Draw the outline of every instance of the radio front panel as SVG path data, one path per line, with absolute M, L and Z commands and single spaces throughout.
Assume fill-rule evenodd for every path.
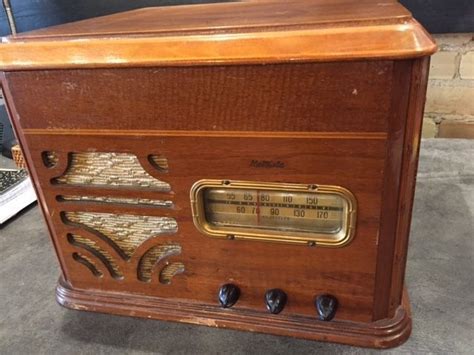
M 385 139 L 380 137 L 370 140 L 342 137 L 305 137 L 295 138 L 269 137 L 159 136 L 101 135 L 80 134 L 72 150 L 67 149 L 74 135 L 53 132 L 28 135 L 27 140 L 34 148 L 30 154 L 40 157 L 46 152 L 54 152 L 55 161 L 51 166 L 35 158 L 35 170 L 43 190 L 56 241 L 60 245 L 67 280 L 77 288 L 94 287 L 126 292 L 132 283 L 136 292 L 163 297 L 175 297 L 215 305 L 218 287 L 231 280 L 240 286 L 242 295 L 235 307 L 266 312 L 263 296 L 268 289 L 279 288 L 287 291 L 289 301 L 283 313 L 312 317 L 316 315 L 313 300 L 316 295 L 326 293 L 337 295 L 340 305 L 336 318 L 369 321 L 373 318 L 374 278 L 376 267 L 377 237 L 380 221 L 379 211 L 382 197 Z M 194 224 L 190 194 L 195 183 L 209 177 L 221 182 L 230 176 L 237 181 L 273 182 L 280 192 L 282 184 L 292 186 L 332 185 L 343 186 L 350 192 L 338 193 L 340 200 L 325 200 L 330 204 L 352 205 L 343 207 L 347 232 L 351 234 L 347 244 L 336 248 L 327 248 L 319 243 L 320 235 L 302 238 L 316 243 L 297 244 L 250 240 L 210 238 Z M 252 160 L 283 161 L 285 168 L 255 168 Z M 166 158 L 166 170 L 158 168 L 149 155 Z M 176 274 L 162 283 L 167 266 L 175 268 Z M 124 168 L 134 170 L 134 176 L 121 177 Z M 315 152 L 310 156 L 300 154 L 301 150 Z M 321 196 L 313 192 L 303 192 L 308 196 Z M 357 205 L 357 218 L 350 212 Z M 258 153 L 263 147 L 267 153 L 263 155 Z M 329 238 L 337 244 L 341 239 Z M 93 259 L 95 264 L 92 269 L 89 264 Z M 128 180 L 138 181 L 133 186 Z

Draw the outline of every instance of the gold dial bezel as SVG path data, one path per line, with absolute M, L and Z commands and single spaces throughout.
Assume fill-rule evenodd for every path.
M 313 246 L 337 247 L 341 247 L 349 243 L 354 235 L 355 231 L 357 208 L 357 203 L 353 194 L 348 190 L 342 187 L 329 185 L 280 183 L 222 180 L 204 179 L 196 182 L 192 187 L 190 193 L 191 206 L 193 219 L 194 224 L 199 231 L 208 236 L 216 238 L 233 239 L 242 239 L 264 241 L 271 242 L 305 244 Z M 292 235 L 288 233 L 282 233 L 277 230 L 270 232 L 260 229 L 241 228 L 235 227 L 216 228 L 206 220 L 204 205 L 203 193 L 206 188 L 215 188 L 259 190 L 301 192 L 320 194 L 328 194 L 337 195 L 343 198 L 347 206 L 342 228 L 344 232 L 336 238 L 332 234 L 314 233 L 300 233 L 296 232 L 297 235 Z

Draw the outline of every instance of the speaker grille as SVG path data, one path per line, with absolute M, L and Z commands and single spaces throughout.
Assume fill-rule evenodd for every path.
M 118 266 L 110 254 L 99 246 L 98 246 L 96 242 L 88 238 L 77 235 L 69 234 L 68 239 L 69 243 L 79 248 L 82 248 L 88 251 L 104 264 L 104 265 L 108 270 L 112 277 L 119 279 L 124 277 Z
M 170 185 L 151 176 L 142 166 L 137 156 L 127 153 L 104 152 L 100 153 L 96 152 L 82 152 L 78 153 L 70 153 L 68 169 L 64 174 L 53 181 L 60 184 L 87 185 L 94 185 L 117 186 L 143 188 L 151 188 L 162 191 L 170 191 Z M 149 166 L 159 166 L 158 163 L 167 168 L 167 163 L 166 158 L 161 157 L 160 159 L 156 156 L 151 156 L 148 160 L 154 163 Z
M 64 217 L 65 223 L 74 225 L 113 242 L 128 258 L 132 255 L 138 246 L 151 237 L 164 234 L 176 233 L 178 227 L 175 219 L 168 217 L 159 217 L 136 215 L 115 214 L 90 212 L 64 212 Z
M 141 281 L 150 282 L 152 277 L 153 267 L 158 264 L 163 260 L 171 256 L 181 254 L 181 246 L 176 244 L 165 244 L 155 246 L 146 252 L 141 259 L 138 269 L 138 277 Z
M 169 208 L 173 207 L 173 202 L 169 200 L 159 200 L 139 198 L 125 198 L 121 197 L 101 196 L 88 196 L 66 195 L 62 195 L 58 197 L 59 201 L 87 202 L 102 203 L 113 203 L 117 204 L 138 205 L 144 205 L 149 206 Z

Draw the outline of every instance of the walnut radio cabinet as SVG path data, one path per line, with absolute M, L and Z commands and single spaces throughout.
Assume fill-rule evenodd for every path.
M 296 0 L 292 1 L 256 1 L 143 9 L 59 26 L 4 38 L 0 48 L 1 82 L 10 115 L 36 189 L 62 271 L 56 294 L 59 303 L 69 308 L 254 331 L 370 347 L 393 347 L 405 341 L 411 332 L 410 308 L 403 283 L 429 59 L 436 47 L 428 34 L 397 1 Z

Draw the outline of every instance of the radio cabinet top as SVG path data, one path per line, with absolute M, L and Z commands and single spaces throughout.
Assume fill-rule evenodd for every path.
M 432 54 L 436 47 L 431 38 L 404 7 L 394 0 L 365 1 L 337 0 L 292 0 L 288 1 L 269 0 L 236 2 L 206 5 L 198 5 L 146 8 L 72 23 L 24 33 L 4 38 L 0 50 L 0 66 L 4 71 L 11 70 L 69 68 L 82 68 L 171 65 L 191 65 L 200 64 L 300 62 L 331 61 L 366 59 L 399 59 L 419 57 Z

